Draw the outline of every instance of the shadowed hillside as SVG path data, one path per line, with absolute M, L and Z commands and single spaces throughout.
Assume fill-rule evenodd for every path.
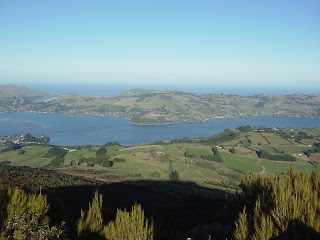
M 130 181 L 107 184 L 92 180 L 86 180 L 81 178 L 70 176 L 53 171 L 49 171 L 24 167 L 17 167 L 1 166 L 2 170 L 1 176 L 7 176 L 2 182 L 8 185 L 27 186 L 32 186 L 33 182 L 37 187 L 42 185 L 42 193 L 47 195 L 50 206 L 49 218 L 54 223 L 58 223 L 62 221 L 66 221 L 67 234 L 73 239 L 77 239 L 76 232 L 76 223 L 80 216 L 80 210 L 89 208 L 87 203 L 91 201 L 96 190 L 103 195 L 103 215 L 105 223 L 115 219 L 116 209 L 130 209 L 134 203 L 140 204 L 145 211 L 146 216 L 154 221 L 155 239 L 185 239 L 189 236 L 202 236 L 205 238 L 196 238 L 207 240 L 207 232 L 203 236 L 204 229 L 210 233 L 211 230 L 219 228 L 219 231 L 211 233 L 212 237 L 216 234 L 215 239 L 224 239 L 223 236 L 229 236 L 232 234 L 236 213 L 229 208 L 227 199 L 233 199 L 234 195 L 218 190 L 214 190 L 201 187 L 194 183 L 188 182 L 154 181 Z M 35 188 L 27 187 L 28 191 L 35 191 Z M 55 185 L 51 184 L 55 181 Z

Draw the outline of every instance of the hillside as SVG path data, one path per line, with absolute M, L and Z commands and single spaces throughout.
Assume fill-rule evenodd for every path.
M 154 240 L 173 239 L 171 240 L 186 239 L 188 237 L 193 236 L 200 240 L 207 240 L 207 231 L 216 239 L 224 239 L 232 234 L 233 228 L 233 223 L 236 218 L 236 210 L 225 208 L 226 204 L 226 199 L 234 199 L 233 195 L 222 191 L 204 188 L 193 183 L 150 180 L 126 181 L 114 183 L 104 183 L 93 180 L 87 180 L 84 178 L 74 177 L 54 171 L 52 171 L 22 167 L 0 166 L 1 180 L 0 186 L 18 186 L 29 192 L 37 192 L 41 191 L 43 195 L 47 196 L 50 206 L 49 216 L 52 223 L 66 222 L 65 228 L 68 239 L 80 239 L 77 235 L 76 229 L 81 209 L 86 210 L 94 192 L 98 190 L 103 196 L 103 213 L 105 222 L 113 220 L 118 209 L 130 209 L 133 204 L 138 203 L 143 207 L 146 216 L 153 221 L 154 227 L 156 229 Z M 201 231 L 202 225 L 206 230 L 205 232 Z M 218 228 L 219 232 L 215 232 Z
M 0 155 L 0 163 L 16 166 L 25 166 L 55 169 L 72 175 L 89 177 L 100 181 L 111 182 L 138 180 L 158 180 L 165 181 L 175 179 L 189 182 L 194 182 L 201 186 L 212 188 L 226 189 L 233 191 L 238 188 L 240 177 L 249 172 L 263 174 L 269 172 L 285 172 L 290 165 L 299 170 L 311 171 L 314 167 L 320 163 L 320 135 L 316 133 L 317 129 L 302 131 L 286 129 L 273 129 L 263 128 L 257 129 L 247 126 L 231 130 L 227 130 L 208 138 L 190 139 L 186 138 L 176 139 L 166 142 L 160 142 L 132 147 L 121 146 L 117 143 L 108 143 L 104 146 L 83 146 L 64 148 L 51 147 L 47 145 L 31 144 L 22 146 L 16 150 L 4 151 Z M 313 135 L 307 135 L 310 131 Z
M 25 98 L 30 98 L 28 99 L 37 98 L 48 98 L 56 96 L 56 94 L 52 94 L 37 90 L 27 88 L 14 85 L 0 85 L 0 99 L 6 99 Z
M 197 94 L 178 91 L 169 89 L 164 91 L 138 89 L 134 89 L 111 97 L 85 97 L 74 94 L 70 94 L 55 100 L 48 102 L 33 103 L 22 108 L 16 108 L 16 111 L 28 111 L 44 113 L 54 113 L 63 112 L 71 116 L 84 114 L 91 115 L 95 115 L 121 117 L 129 119 L 132 124 L 149 125 L 180 123 L 181 122 L 204 122 L 216 119 L 221 119 L 240 118 L 265 115 L 268 116 L 291 117 L 320 117 L 320 96 L 296 94 L 283 96 L 274 96 L 260 95 L 245 97 L 227 94 Z
M 48 99 L 57 97 L 57 94 L 53 94 L 40 91 L 17 86 L 13 85 L 0 85 L 0 113 L 8 112 L 27 111 L 29 110 L 34 102 L 34 101 L 44 99 Z
M 285 173 L 289 166 L 309 173 L 319 164 L 320 142 L 319 128 L 302 131 L 286 129 L 253 128 L 248 125 L 232 130 L 227 130 L 207 138 L 191 139 L 185 138 L 130 147 L 122 146 L 116 142 L 109 142 L 102 146 L 94 146 L 62 147 L 22 142 L 19 149 L 6 151 L 0 154 L 0 169 L 1 183 L 6 186 L 18 186 L 32 192 L 41 191 L 48 196 L 52 210 L 49 218 L 59 222 L 65 220 L 70 231 L 66 233 L 72 239 L 76 239 L 76 225 L 81 209 L 87 209 L 88 204 L 96 190 L 103 194 L 103 207 L 104 221 L 113 220 L 117 208 L 128 209 L 137 201 L 145 210 L 146 216 L 153 219 L 156 231 L 154 239 L 186 239 L 191 235 L 192 239 L 207 240 L 209 235 L 215 239 L 231 239 L 235 221 L 240 209 L 234 193 L 239 190 L 240 178 L 245 177 L 247 173 L 256 173 L 260 176 L 273 176 L 268 174 L 276 172 Z M 266 157 L 277 156 L 281 159 L 259 158 L 258 152 L 267 152 Z M 17 141 L 12 137 L 7 137 L 5 141 Z M 287 156 L 291 156 L 294 161 L 286 161 Z

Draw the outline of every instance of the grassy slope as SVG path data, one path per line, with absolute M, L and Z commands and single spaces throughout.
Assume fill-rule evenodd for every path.
M 12 166 L 25 166 L 38 167 L 42 167 L 50 163 L 52 161 L 49 159 L 45 159 L 41 157 L 45 154 L 46 154 L 49 149 L 49 147 L 37 146 L 26 146 L 21 149 L 25 150 L 25 154 L 19 156 L 18 154 L 19 150 L 16 150 L 0 154 L 0 162 L 5 161 L 10 161 Z
M 298 170 L 303 170 L 311 172 L 313 168 L 313 166 L 304 164 L 303 162 L 302 165 L 300 161 L 300 163 L 291 163 L 275 162 L 266 160 L 262 160 L 261 163 L 266 169 L 267 172 L 276 172 L 276 171 L 280 172 L 284 172 L 289 168 L 287 167 L 291 166 Z
M 194 182 L 202 186 L 233 188 L 237 186 L 240 176 L 247 172 L 261 172 L 264 165 L 267 172 L 284 171 L 290 166 L 294 166 L 295 168 L 309 171 L 314 167 L 304 158 L 297 155 L 309 147 L 297 143 L 293 144 L 273 133 L 259 133 L 254 131 L 249 133 L 242 133 L 233 140 L 220 144 L 225 149 L 219 149 L 224 163 L 219 163 L 212 161 L 201 159 L 201 156 L 213 154 L 210 146 L 201 145 L 196 143 L 184 143 L 164 145 L 144 145 L 132 147 L 121 147 L 117 146 L 107 147 L 107 155 L 112 161 L 116 158 L 124 158 L 127 162 L 115 162 L 112 168 L 107 168 L 99 166 L 90 167 L 86 166 L 80 166 L 70 167 L 72 159 L 77 163 L 80 157 L 95 157 L 95 152 L 98 147 L 94 147 L 91 151 L 85 148 L 68 153 L 65 157 L 65 167 L 60 168 L 60 170 L 75 175 L 81 175 L 105 181 L 136 180 L 140 179 L 168 180 L 171 171 L 177 170 L 181 180 Z M 46 159 L 41 157 L 47 152 L 49 148 L 40 146 L 30 146 L 22 148 L 27 152 L 21 156 L 18 155 L 18 150 L 7 152 L 0 154 L 0 162 L 7 161 L 11 161 L 11 165 L 20 166 L 43 167 L 49 164 L 52 159 Z M 259 165 L 256 150 L 263 150 L 270 152 L 283 151 L 288 154 L 296 154 L 293 156 L 298 157 L 296 163 L 278 162 L 263 159 Z M 195 158 L 186 158 L 184 154 L 186 150 L 190 153 L 194 153 Z M 230 154 L 229 149 L 235 147 L 235 154 Z M 251 144 L 247 143 L 247 139 L 252 140 Z M 270 145 L 266 140 L 270 141 Z
M 314 128 L 309 130 L 304 130 L 304 132 L 305 132 L 309 135 L 320 136 L 320 127 L 316 127 L 318 128 Z
M 285 145 L 292 144 L 287 140 L 286 140 L 279 136 L 273 133 L 261 133 L 261 135 L 265 137 L 270 143 L 270 144 L 275 146 L 276 145 Z
M 256 158 L 240 156 L 241 155 L 236 155 L 229 153 L 221 153 L 223 160 L 226 165 L 235 169 L 237 169 L 245 173 L 248 172 L 260 172 L 262 169 L 262 167 L 257 164 L 257 160 Z

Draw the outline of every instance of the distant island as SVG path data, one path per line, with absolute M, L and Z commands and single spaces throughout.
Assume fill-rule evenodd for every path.
M 301 117 L 320 118 L 320 96 L 316 95 L 294 94 L 282 96 L 261 95 L 249 96 L 241 96 L 222 93 L 220 94 L 198 94 L 179 91 L 170 89 L 162 91 L 155 90 L 135 89 L 110 97 L 86 97 L 71 93 L 58 98 L 56 94 L 51 94 L 12 85 L 0 85 L 0 112 L 16 112 L 23 111 L 41 113 L 64 113 L 71 116 L 82 115 L 94 115 L 120 117 L 130 120 L 131 124 L 144 125 L 160 125 L 187 122 L 204 122 L 216 119 L 226 119 L 243 118 L 255 116 Z M 32 99 L 42 99 L 57 98 L 50 101 L 32 101 Z

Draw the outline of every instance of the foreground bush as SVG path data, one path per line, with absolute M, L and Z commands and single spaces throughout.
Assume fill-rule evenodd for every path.
M 276 174 L 263 177 L 256 175 L 249 175 L 241 181 L 241 186 L 243 193 L 243 198 L 245 206 L 240 214 L 236 224 L 236 229 L 234 233 L 235 238 L 239 240 L 254 239 L 319 239 L 320 233 L 320 168 L 315 168 L 310 176 L 308 172 L 290 170 L 284 175 Z
M 153 225 L 146 220 L 144 216 L 144 212 L 140 205 L 135 204 L 132 208 L 131 212 L 119 210 L 117 212 L 115 221 L 110 222 L 104 226 L 101 212 L 102 206 L 102 195 L 96 192 L 94 197 L 92 203 L 89 203 L 89 208 L 87 212 L 81 211 L 81 216 L 78 222 L 78 234 L 80 238 L 85 239 L 96 239 L 119 240 L 153 240 Z
M 103 232 L 106 239 L 111 240 L 153 240 L 153 224 L 149 225 L 148 221 L 144 218 L 144 211 L 142 210 L 140 205 L 135 204 L 132 208 L 131 212 L 119 210 L 117 212 L 115 221 L 110 222 L 104 227 Z
M 102 195 L 95 191 L 95 195 L 93 199 L 92 203 L 89 203 L 89 208 L 87 212 L 82 211 L 81 209 L 81 216 L 78 222 L 78 235 L 82 238 L 86 239 L 87 238 L 93 238 L 95 235 L 100 236 L 102 232 L 103 228 L 103 222 L 101 210 L 102 206 Z
M 20 189 L 5 188 L 0 183 L 0 224 L 1 230 L 0 239 L 3 240 L 25 240 L 29 239 L 38 240 L 65 239 L 63 225 L 56 227 L 49 227 L 49 219 L 47 215 L 49 208 L 46 197 L 40 194 L 28 194 Z

